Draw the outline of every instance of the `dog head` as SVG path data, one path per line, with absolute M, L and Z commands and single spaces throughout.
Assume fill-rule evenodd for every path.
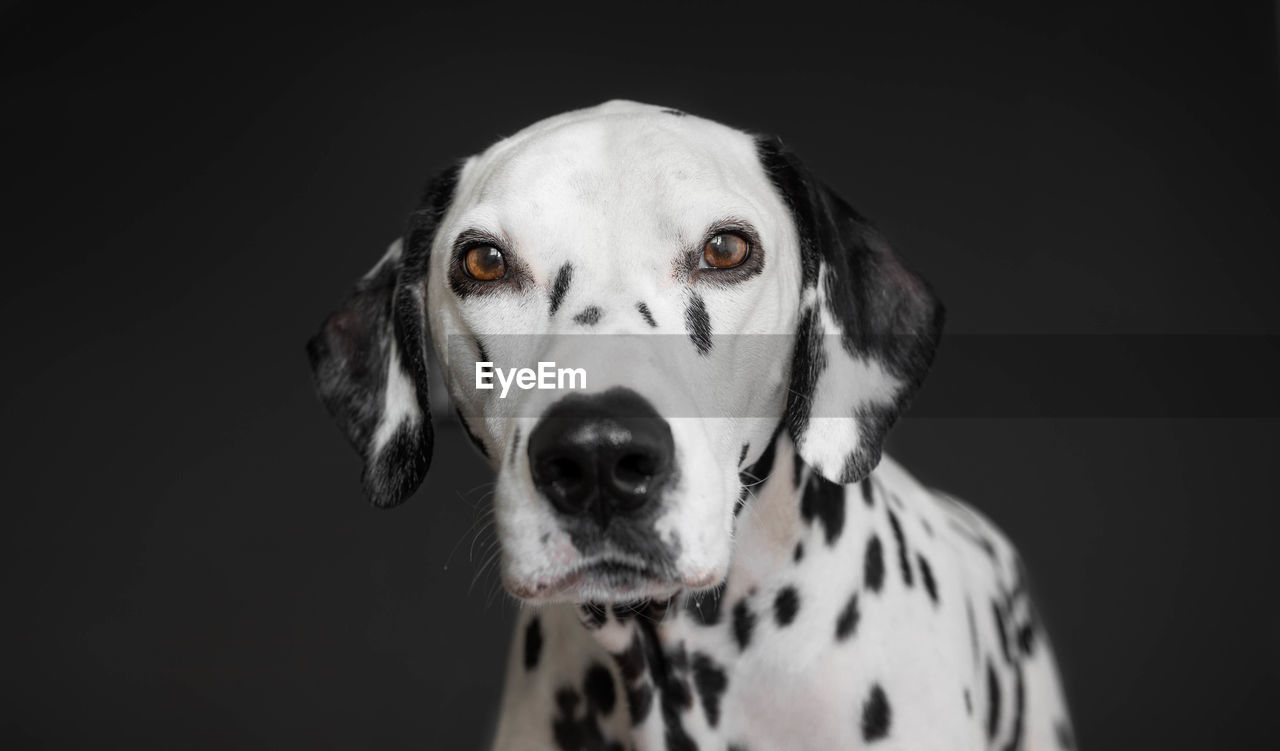
M 428 352 L 441 361 L 450 397 L 470 437 L 498 473 L 494 502 L 504 584 L 514 595 L 530 601 L 632 600 L 715 586 L 728 573 L 736 510 L 782 429 L 789 432 L 800 458 L 832 483 L 855 482 L 875 468 L 885 434 L 926 373 L 942 326 L 942 309 L 924 283 L 904 267 L 864 219 L 815 179 L 781 143 L 672 110 L 626 102 L 614 102 L 544 120 L 445 171 L 432 182 L 406 230 L 307 346 L 320 396 L 365 460 L 364 489 L 377 506 L 395 506 L 414 492 L 428 471 L 433 437 L 428 409 Z

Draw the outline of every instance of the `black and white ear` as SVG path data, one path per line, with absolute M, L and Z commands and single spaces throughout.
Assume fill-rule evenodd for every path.
M 871 225 L 841 198 L 819 182 L 777 139 L 759 139 L 758 151 L 764 168 L 790 208 L 799 239 L 803 273 L 801 306 L 786 415 L 787 425 L 801 458 L 828 481 L 854 483 L 869 474 L 879 462 L 885 435 L 927 374 L 945 320 L 943 307 L 924 281 L 905 267 Z
M 318 395 L 365 462 L 362 478 L 365 493 L 376 507 L 391 507 L 403 502 L 419 487 L 429 468 L 434 440 L 429 408 L 424 291 L 426 261 L 436 225 L 451 198 L 457 174 L 456 168 L 434 180 L 421 209 L 416 212 L 404 240 L 396 240 L 381 260 L 358 283 L 342 305 L 326 319 L 319 332 L 308 342 L 307 350 Z

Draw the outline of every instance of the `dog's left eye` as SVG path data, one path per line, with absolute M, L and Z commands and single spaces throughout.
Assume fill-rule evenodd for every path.
M 493 245 L 471 247 L 465 253 L 463 259 L 463 265 L 467 274 L 474 279 L 481 281 L 494 281 L 502 279 L 506 274 L 506 263 L 502 252 Z
M 749 255 L 750 245 L 746 239 L 735 233 L 726 232 L 717 234 L 707 241 L 703 249 L 703 259 L 709 267 L 719 269 L 726 269 L 735 267 L 743 263 Z

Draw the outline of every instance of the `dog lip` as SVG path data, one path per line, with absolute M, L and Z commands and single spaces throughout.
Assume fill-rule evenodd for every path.
M 664 578 L 650 565 L 633 559 L 610 556 L 606 556 L 601 558 L 592 560 L 575 567 L 572 573 L 633 574 L 655 579 Z
M 615 555 L 604 555 L 586 560 L 576 565 L 566 572 L 551 579 L 534 582 L 508 582 L 508 590 L 517 597 L 524 599 L 544 599 L 561 597 L 592 586 L 604 587 L 620 594 L 628 594 L 639 590 L 672 587 L 679 587 L 682 583 L 679 578 L 664 574 L 652 565 L 640 559 Z

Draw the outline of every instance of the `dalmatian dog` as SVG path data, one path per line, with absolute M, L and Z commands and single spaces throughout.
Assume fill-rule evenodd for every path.
M 319 396 L 364 459 L 363 487 L 375 505 L 391 507 L 413 495 L 429 469 L 433 441 L 429 361 L 439 361 L 450 400 L 473 443 L 497 473 L 493 504 L 503 586 L 522 604 L 510 651 L 495 749 L 735 749 L 1072 749 L 1070 721 L 1047 635 L 1029 598 L 1027 576 L 1008 540 L 982 515 L 953 497 L 924 487 L 880 451 L 886 433 L 923 380 L 941 333 L 943 307 L 861 216 L 823 184 L 782 143 L 671 109 L 619 101 L 546 119 L 457 164 L 432 181 L 405 230 L 308 345 Z M 481 388 L 478 364 L 566 359 L 606 349 L 577 389 Z

